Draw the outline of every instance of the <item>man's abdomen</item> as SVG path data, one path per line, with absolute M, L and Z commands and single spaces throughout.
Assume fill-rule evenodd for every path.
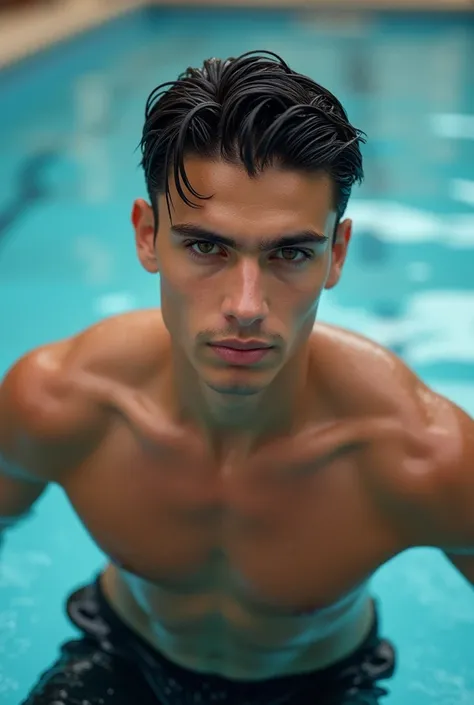
M 193 593 L 165 590 L 114 566 L 109 566 L 101 579 L 105 594 L 120 618 L 155 648 L 171 660 L 186 668 L 205 673 L 212 673 L 232 679 L 257 680 L 321 669 L 346 657 L 362 643 L 372 626 L 374 613 L 367 585 L 363 585 L 334 604 L 321 608 L 278 612 L 228 593 L 200 590 Z

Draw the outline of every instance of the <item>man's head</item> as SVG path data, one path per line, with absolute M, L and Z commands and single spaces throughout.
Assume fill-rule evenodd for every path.
M 222 393 L 254 394 L 266 387 L 295 353 L 304 347 L 313 326 L 321 293 L 338 282 L 351 234 L 351 222 L 342 220 L 354 183 L 362 181 L 361 132 L 352 127 L 341 104 L 329 91 L 294 71 L 273 54 L 251 53 L 236 59 L 206 61 L 201 69 L 189 69 L 175 82 L 158 87 L 149 98 L 142 142 L 143 164 L 151 205 L 141 200 L 135 203 L 132 217 L 140 261 L 147 271 L 160 274 L 162 313 L 174 344 L 182 351 L 205 384 Z M 268 346 L 267 351 L 237 352 L 234 348 Z

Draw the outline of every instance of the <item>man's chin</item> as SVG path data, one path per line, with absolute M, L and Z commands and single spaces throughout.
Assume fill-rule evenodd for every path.
M 223 397 L 229 398 L 236 397 L 245 397 L 254 396 L 262 392 L 262 387 L 239 384 L 219 384 L 211 382 L 206 382 L 206 386 L 213 392 Z
M 224 397 L 247 397 L 257 395 L 266 389 L 274 376 L 261 371 L 225 370 L 220 370 L 216 373 L 204 374 L 201 379 L 204 384 L 213 392 Z

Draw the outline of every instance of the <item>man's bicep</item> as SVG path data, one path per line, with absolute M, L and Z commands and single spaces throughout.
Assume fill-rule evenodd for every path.
M 11 521 L 21 516 L 28 511 L 40 496 L 47 484 L 47 480 L 39 475 L 35 475 L 34 469 L 22 467 L 21 459 L 22 453 L 20 448 L 29 443 L 25 430 L 22 426 L 20 418 L 21 414 L 17 398 L 24 380 L 21 379 L 24 371 L 20 368 L 26 363 L 22 361 L 14 366 L 0 382 L 0 529 Z
M 444 479 L 446 483 L 447 490 L 445 494 L 446 508 L 456 532 L 459 541 L 453 540 L 454 547 L 445 551 L 446 557 L 464 578 L 474 587 L 474 419 L 463 410 L 453 404 L 451 408 L 455 420 L 454 427 L 457 439 L 455 459 L 451 468 L 447 462 L 444 466 Z
M 474 560 L 465 560 L 464 556 L 474 555 L 474 419 L 465 411 L 453 403 L 439 396 L 439 406 L 442 411 L 437 419 L 439 431 L 436 458 L 436 509 L 435 516 L 441 535 L 445 534 L 445 544 L 440 546 L 446 553 L 449 559 L 460 569 L 461 564 L 474 575 L 472 568 Z
M 76 466 L 100 440 L 106 429 L 108 418 L 105 404 L 101 404 L 82 381 L 81 375 L 68 364 L 68 353 L 72 345 L 67 341 L 34 351 L 23 358 L 10 369 L 0 384 L 0 456 L 4 461 L 4 466 L 8 475 L 34 481 L 58 481 L 65 470 Z

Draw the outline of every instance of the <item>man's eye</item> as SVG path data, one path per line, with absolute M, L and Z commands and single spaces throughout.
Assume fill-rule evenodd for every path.
M 217 255 L 222 253 L 222 249 L 214 243 L 206 241 L 194 241 L 186 244 L 187 248 L 193 256 L 198 257 L 203 257 L 208 256 Z
M 212 254 L 212 252 L 214 248 L 218 249 L 216 245 L 212 243 L 208 242 L 198 242 L 194 244 L 200 254 Z
M 314 254 L 312 251 L 291 247 L 284 247 L 276 252 L 281 256 L 276 256 L 275 259 L 292 264 L 301 264 L 313 258 Z

